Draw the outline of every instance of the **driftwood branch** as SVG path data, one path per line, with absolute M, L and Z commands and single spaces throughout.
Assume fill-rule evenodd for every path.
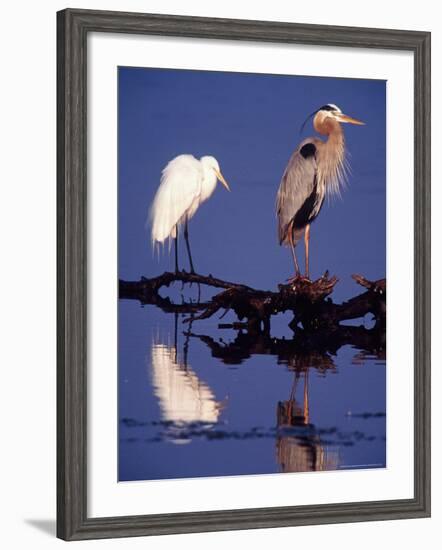
M 240 322 L 231 326 L 235 328 L 245 327 L 256 332 L 270 330 L 270 317 L 289 310 L 295 314 L 291 326 L 294 330 L 300 323 L 305 330 L 314 330 L 326 327 L 337 327 L 343 321 L 364 317 L 368 312 L 373 315 L 378 325 L 385 326 L 386 302 L 386 280 L 370 281 L 360 275 L 353 275 L 354 280 L 367 290 L 362 293 L 341 304 L 335 304 L 329 297 L 338 281 L 337 277 L 330 277 L 328 272 L 315 281 L 300 277 L 278 286 L 278 291 L 269 291 L 257 290 L 245 285 L 222 280 L 214 277 L 181 271 L 176 273 L 166 272 L 158 277 L 132 282 L 120 281 L 120 298 L 136 299 L 145 304 L 152 304 L 167 312 L 191 314 L 194 320 L 210 318 L 219 311 L 233 310 Z M 159 292 L 162 287 L 167 287 L 175 282 L 203 285 L 224 289 L 206 302 L 184 302 L 180 304 L 173 303 L 169 298 L 162 297 Z
M 294 317 L 291 326 L 294 330 L 300 323 L 304 329 L 314 330 L 323 327 L 336 327 L 342 321 L 360 318 L 371 312 L 378 324 L 385 326 L 386 280 L 370 281 L 360 275 L 353 275 L 353 279 L 366 290 L 362 293 L 341 304 L 335 304 L 329 297 L 338 281 L 337 277 L 330 277 L 328 272 L 315 281 L 300 277 L 278 286 L 278 291 L 256 290 L 246 285 L 221 280 L 211 275 L 206 276 L 182 271 L 176 273 L 167 272 L 151 279 L 142 278 L 138 282 L 120 281 L 120 298 L 137 299 L 142 303 L 155 305 L 167 313 L 178 313 L 191 314 L 194 320 L 207 319 L 219 311 L 234 311 L 241 325 L 256 331 L 269 331 L 271 316 L 288 311 L 293 312 Z M 169 286 L 174 282 L 203 285 L 224 289 L 206 302 L 183 302 L 179 305 L 160 295 L 160 288 Z
M 206 285 L 214 288 L 233 289 L 244 291 L 251 291 L 252 289 L 245 285 L 227 281 L 216 278 L 211 275 L 205 276 L 180 270 L 179 272 L 166 272 L 159 276 L 150 279 L 143 277 L 138 281 L 119 281 L 119 297 L 123 299 L 135 299 L 140 301 L 144 305 L 154 305 L 167 313 L 191 314 L 209 309 L 212 304 L 209 302 L 184 302 L 180 304 L 174 303 L 168 298 L 162 297 L 159 292 L 162 287 L 169 287 L 172 283 L 179 282 L 186 284 Z
M 162 297 L 159 293 L 159 285 L 156 289 L 156 284 L 152 285 L 149 283 L 153 280 L 143 278 L 139 281 L 119 281 L 119 299 L 131 299 L 138 300 L 143 305 L 154 305 L 166 313 L 190 314 L 194 314 L 206 309 L 210 306 L 210 302 L 191 302 L 174 303 L 167 297 Z
M 142 276 L 140 281 L 133 283 L 126 282 L 125 285 L 136 285 L 144 293 L 153 293 L 158 292 L 161 287 L 168 287 L 175 282 L 202 284 L 216 288 L 230 289 L 233 288 L 240 290 L 252 290 L 251 288 L 245 285 L 222 280 L 214 277 L 210 274 L 207 276 L 200 275 L 200 274 L 187 272 L 183 270 L 184 271 L 170 272 L 166 272 L 156 277 L 148 279 Z M 125 282 L 120 281 L 120 284 Z

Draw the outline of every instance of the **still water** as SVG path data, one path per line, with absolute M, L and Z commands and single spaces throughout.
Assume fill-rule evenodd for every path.
M 327 203 L 312 226 L 310 256 L 313 279 L 328 271 L 340 279 L 332 298 L 338 303 L 362 292 L 349 275 L 357 272 L 374 281 L 386 276 L 385 81 L 372 80 L 171 70 L 120 67 L 118 74 L 118 165 L 119 185 L 118 208 L 119 277 L 127 282 L 155 276 L 174 267 L 168 255 L 153 256 L 145 221 L 164 167 L 177 154 L 215 155 L 231 188 L 230 194 L 221 185 L 191 220 L 189 231 L 196 271 L 270 291 L 294 273 L 289 251 L 277 246 L 274 198 L 286 163 L 300 140 L 314 133 L 310 121 L 301 135 L 299 129 L 308 114 L 328 102 L 336 103 L 344 112 L 366 122 L 366 126 L 345 126 L 345 136 L 352 170 L 343 199 Z M 370 318 L 358 320 L 351 330 L 358 332 L 351 342 L 338 348 L 323 342 L 309 343 L 301 330 L 295 335 L 288 327 L 291 317 L 285 314 L 272 319 L 270 335 L 257 337 L 218 327 L 218 317 L 187 323 L 150 305 L 143 307 L 138 301 L 119 300 L 119 480 L 132 480 L 385 467 L 386 384 L 385 338 L 372 338 Z M 197 289 L 175 285 L 160 292 L 178 302 L 197 298 Z M 180 267 L 188 268 L 183 247 L 180 251 Z M 230 323 L 237 319 L 230 313 L 221 322 Z M 108 182 L 101 182 L 105 198 Z M 302 246 L 298 258 L 303 263 Z
M 306 351 L 284 326 L 284 320 L 275 323 L 283 334 L 278 336 L 250 336 L 245 332 L 218 329 L 216 321 L 183 323 L 185 317 L 164 313 L 151 306 L 142 307 L 137 301 L 120 300 L 120 420 L 119 433 L 120 441 L 119 480 L 159 479 L 189 477 L 385 467 L 385 351 L 380 343 L 372 351 L 343 346 L 334 355 L 326 350 Z

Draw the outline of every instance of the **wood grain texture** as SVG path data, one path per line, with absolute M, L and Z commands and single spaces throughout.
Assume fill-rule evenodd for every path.
M 205 18 L 82 10 L 65 10 L 57 14 L 57 212 L 57 320 L 57 536 L 66 540 L 168 534 L 390 519 L 425 517 L 430 515 L 430 33 L 423 32 Z M 414 475 L 415 498 L 402 500 L 321 505 L 97 518 L 87 518 L 87 246 L 87 148 L 86 104 L 87 90 L 87 34 L 92 31 L 201 38 L 407 50 L 413 52 L 415 61 L 415 345 L 414 369 L 415 375 Z

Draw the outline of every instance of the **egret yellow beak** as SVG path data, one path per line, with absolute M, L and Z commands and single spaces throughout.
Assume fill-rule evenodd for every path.
M 344 123 L 348 123 L 356 125 L 365 125 L 365 123 L 361 121 L 348 116 L 342 113 L 337 113 L 336 117 L 338 121 Z
M 224 186 L 229 192 L 230 190 L 230 188 L 228 184 L 224 178 L 221 172 L 215 169 L 215 171 L 216 175 L 219 180 Z

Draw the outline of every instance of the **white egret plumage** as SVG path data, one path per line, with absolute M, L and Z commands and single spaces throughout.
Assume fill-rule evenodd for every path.
M 194 274 L 194 269 L 189 242 L 188 223 L 202 203 L 209 199 L 215 190 L 218 179 L 229 191 L 230 189 L 220 170 L 218 162 L 213 156 L 204 156 L 199 160 L 188 154 L 178 156 L 169 162 L 162 172 L 161 181 L 152 204 L 150 214 L 152 227 L 151 232 L 152 244 L 163 243 L 169 239 L 173 239 L 175 243 L 175 270 L 178 271 L 178 240 L 179 228 L 184 225 L 184 233 L 191 271 Z
M 209 385 L 200 379 L 196 372 L 189 365 L 178 359 L 176 347 L 169 345 L 153 342 L 151 350 L 151 370 L 154 393 L 158 397 L 163 419 L 176 424 L 182 424 L 200 422 L 216 424 L 222 408 L 221 403 L 217 401 L 213 392 Z

